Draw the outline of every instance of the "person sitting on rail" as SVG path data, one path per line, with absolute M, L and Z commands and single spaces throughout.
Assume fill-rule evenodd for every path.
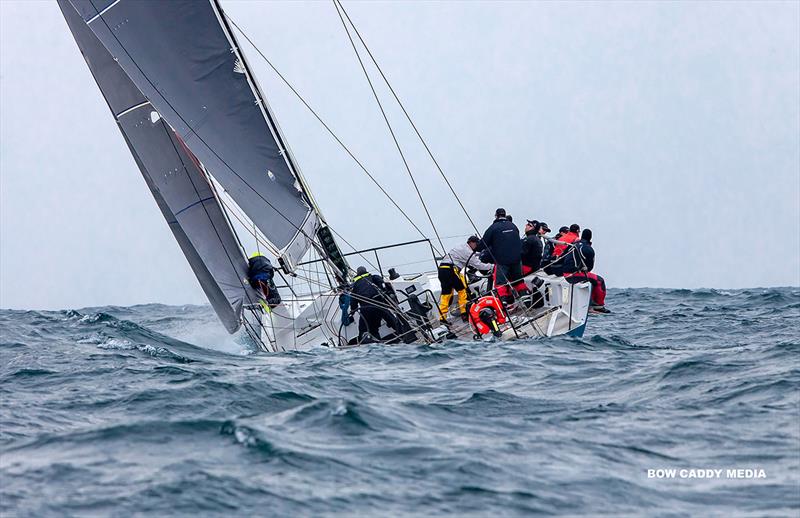
M 493 265 L 481 262 L 478 257 L 476 250 L 480 240 L 477 236 L 470 236 L 466 242 L 451 249 L 443 258 L 438 267 L 438 277 L 441 287 L 441 292 L 439 304 L 440 320 L 443 324 L 447 322 L 447 317 L 453 294 L 453 289 L 457 292 L 459 311 L 463 321 L 468 321 L 467 304 L 468 297 L 467 284 L 464 273 L 468 267 L 488 271 L 492 270 Z
M 263 309 L 273 308 L 281 303 L 281 298 L 274 281 L 274 276 L 275 270 L 269 259 L 259 252 L 255 252 L 249 259 L 248 264 L 248 281 L 255 290 L 262 294 L 267 306 Z
M 555 238 L 563 243 L 555 245 L 553 256 L 558 257 L 562 255 L 568 248 L 568 245 L 573 243 L 579 240 L 580 225 L 576 224 L 572 224 L 565 233 Z
M 545 273 L 556 276 L 562 276 L 564 264 L 563 258 L 564 252 L 572 250 L 573 245 L 578 239 L 579 226 L 574 224 L 569 227 L 565 226 L 560 227 L 559 231 L 552 239 L 545 238 L 549 244 L 548 253 L 545 260 L 544 256 L 541 265 Z
M 487 249 L 495 265 L 493 282 L 502 301 L 507 304 L 513 303 L 514 298 L 509 283 L 520 296 L 530 295 L 530 291 L 522 280 L 521 259 L 521 246 L 519 230 L 514 223 L 507 220 L 505 208 L 498 208 L 495 213 L 495 220 L 484 233 L 483 237 L 476 250 L 480 251 Z
M 353 279 L 350 295 L 350 312 L 351 316 L 359 309 L 361 317 L 359 321 L 359 335 L 363 337 L 366 333 L 370 334 L 366 338 L 370 341 L 381 341 L 379 330 L 382 320 L 398 334 L 388 337 L 389 341 L 397 339 L 399 332 L 399 324 L 397 318 L 388 308 L 392 303 L 385 294 L 386 290 L 382 276 L 370 274 L 364 266 L 359 266 Z
M 591 244 L 592 234 L 591 229 L 584 229 L 579 240 L 572 249 L 565 255 L 563 269 L 565 279 L 572 284 L 585 281 L 590 282 L 592 287 L 591 298 L 591 310 L 601 313 L 611 313 L 605 307 L 606 287 L 604 278 L 592 272 L 595 259 L 595 252 Z

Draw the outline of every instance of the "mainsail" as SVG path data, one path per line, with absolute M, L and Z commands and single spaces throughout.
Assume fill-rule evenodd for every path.
M 226 329 L 232 333 L 240 328 L 243 305 L 255 303 L 258 298 L 246 282 L 247 262 L 213 189 L 196 159 L 129 78 L 67 0 L 58 0 L 58 4 L 83 55 L 114 116 L 144 178 L 210 302 Z
M 256 84 L 216 1 L 212 0 L 173 0 L 166 2 L 126 0 L 69 0 L 87 25 L 119 64 L 130 79 L 193 153 L 278 251 L 285 266 L 291 270 L 310 247 L 321 222 L 271 113 Z

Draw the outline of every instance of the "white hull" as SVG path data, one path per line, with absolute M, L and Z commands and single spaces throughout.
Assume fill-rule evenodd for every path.
M 261 313 L 261 348 L 268 352 L 301 351 L 321 346 L 330 347 L 350 347 L 358 344 L 359 330 L 357 314 L 354 323 L 343 325 L 338 293 L 330 291 L 305 298 L 285 298 L 284 302 L 269 313 Z M 591 288 L 588 282 L 570 284 L 562 278 L 539 274 L 531 274 L 524 279 L 529 288 L 535 289 L 532 281 L 535 275 L 545 283 L 538 289 L 544 295 L 545 307 L 529 310 L 520 309 L 510 311 L 508 322 L 500 326 L 502 333 L 501 340 L 551 337 L 561 335 L 582 336 L 588 316 Z M 385 283 L 393 285 L 397 298 L 397 307 L 405 313 L 411 311 L 413 297 L 430 307 L 414 324 L 419 343 L 442 342 L 450 331 L 460 340 L 475 340 L 475 332 L 470 325 L 450 316 L 451 325 L 449 329 L 439 323 L 438 303 L 440 287 L 436 272 L 403 276 Z M 381 329 L 382 337 L 389 335 L 392 331 L 384 325 Z M 484 280 L 470 285 L 471 289 L 479 290 Z

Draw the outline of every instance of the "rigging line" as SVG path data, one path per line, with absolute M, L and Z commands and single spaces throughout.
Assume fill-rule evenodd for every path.
M 314 236 L 310 236 L 304 229 L 296 225 L 286 216 L 265 198 L 224 160 L 212 147 L 207 144 L 203 138 L 178 112 L 169 101 L 162 95 L 164 101 L 176 115 L 206 147 L 212 153 L 219 159 L 222 164 L 237 177 L 261 199 L 280 216 L 300 233 L 309 239 L 311 246 L 319 246 L 314 241 Z M 106 27 L 111 35 L 120 47 L 127 55 L 131 62 L 139 71 L 142 76 L 153 88 L 156 92 L 160 92 L 131 55 L 108 24 L 108 23 L 102 16 L 100 19 Z
M 344 18 L 339 10 L 340 4 L 337 0 L 333 0 L 334 6 L 346 32 L 349 40 L 372 92 L 396 147 L 398 151 L 427 217 L 443 251 L 442 254 L 446 251 L 426 204 L 412 173 L 408 163 L 380 100 L 358 50 L 348 28 Z
M 354 31 L 363 46 L 401 109 L 437 169 L 451 192 L 457 201 L 473 228 L 479 233 L 478 229 L 449 180 L 443 171 L 423 137 L 404 106 L 400 99 L 358 30 L 341 3 L 341 0 L 336 0 L 338 4 Z
M 225 17 L 239 32 L 268 65 L 291 91 L 302 103 L 348 155 L 352 158 L 359 167 L 387 198 L 419 234 L 425 238 L 428 238 L 424 233 L 381 185 L 363 164 L 323 120 L 320 115 L 316 112 L 285 77 L 256 45 L 235 21 L 224 10 L 222 13 Z

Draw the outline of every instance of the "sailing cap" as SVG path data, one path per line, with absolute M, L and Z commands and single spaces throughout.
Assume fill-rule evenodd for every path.
M 477 236 L 473 235 L 467 239 L 467 243 L 478 243 L 480 240 Z
M 546 232 L 550 232 L 551 230 L 548 225 L 544 222 L 540 222 L 539 225 L 540 228 L 545 230 Z

